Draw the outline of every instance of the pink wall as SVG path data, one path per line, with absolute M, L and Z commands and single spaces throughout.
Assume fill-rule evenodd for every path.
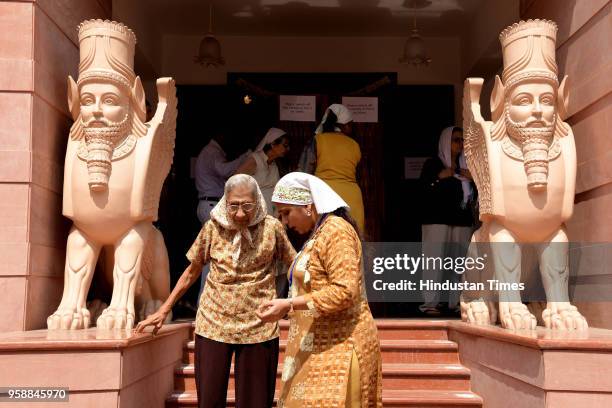
M 559 26 L 557 45 L 557 61 L 561 75 L 569 75 L 570 93 L 569 120 L 575 135 L 578 159 L 577 190 L 574 216 L 568 224 L 570 240 L 594 243 L 612 242 L 612 149 L 612 26 L 612 3 L 608 0 L 522 0 L 521 18 L 545 18 L 555 20 Z M 607 298 L 612 297 L 612 275 L 611 271 L 612 251 L 609 244 L 605 246 L 582 247 L 583 256 L 577 278 L 577 293 L 591 294 L 595 297 L 607 292 Z M 581 311 L 586 314 L 591 326 L 612 328 L 612 303 L 591 302 L 579 305 Z
M 0 331 L 27 330 L 46 327 L 46 318 L 59 303 L 63 286 L 63 268 L 67 223 L 61 215 L 61 197 L 64 152 L 70 121 L 66 104 L 66 78 L 68 74 L 75 75 L 78 62 L 76 25 L 85 18 L 107 18 L 111 11 L 110 0 L 40 0 L 34 1 L 0 1 L 0 29 L 2 36 L 0 43 L 0 114 L 0 177 L 0 294 Z

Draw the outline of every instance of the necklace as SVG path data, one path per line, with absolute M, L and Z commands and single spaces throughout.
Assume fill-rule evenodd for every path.
M 300 250 L 297 254 L 290 268 L 289 273 L 289 296 L 291 296 L 291 290 L 293 282 L 293 274 L 295 266 L 302 255 L 303 251 L 305 247 L 308 243 L 314 236 L 316 232 L 326 218 L 330 214 L 328 213 L 322 216 L 317 222 L 309 238 L 302 246 Z

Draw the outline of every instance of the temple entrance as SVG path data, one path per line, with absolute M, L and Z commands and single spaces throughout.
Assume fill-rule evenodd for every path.
M 422 159 L 436 154 L 438 136 L 441 129 L 454 122 L 454 88 L 447 85 L 397 85 L 397 73 L 229 73 L 226 86 L 178 85 L 179 111 L 174 163 L 162 193 L 158 225 L 164 235 L 168 248 L 173 279 L 177 280 L 187 263 L 184 255 L 200 228 L 195 211 L 198 201 L 194 181 L 193 167 L 196 157 L 218 128 L 228 132 L 232 141 L 227 148 L 228 158 L 234 158 L 249 148 L 253 149 L 271 126 L 278 127 L 288 132 L 291 147 L 288 155 L 279 162 L 281 176 L 298 168 L 300 156 L 304 148 L 311 140 L 325 108 L 333 103 L 340 103 L 343 96 L 363 96 L 376 98 L 378 110 L 376 123 L 355 123 L 355 138 L 361 146 L 362 158 L 358 171 L 358 181 L 363 194 L 366 219 L 364 237 L 368 242 L 421 241 L 420 199 L 421 193 L 416 172 L 406 171 L 406 162 Z M 281 95 L 310 95 L 316 97 L 316 121 L 282 121 L 279 115 L 279 99 Z M 382 305 L 372 306 L 378 315 L 390 317 L 407 317 L 416 315 L 413 305 Z M 198 290 L 194 286 L 187 296 L 194 305 Z M 302 237 L 292 236 L 293 245 L 299 248 Z

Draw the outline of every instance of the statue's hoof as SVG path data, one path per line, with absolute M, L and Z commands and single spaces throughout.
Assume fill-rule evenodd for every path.
M 49 330 L 75 330 L 88 328 L 90 323 L 90 312 L 85 308 L 81 308 L 76 311 L 69 309 L 59 309 L 47 319 L 47 325 Z
M 534 315 L 530 313 L 526 306 L 519 302 L 518 304 L 510 306 L 508 310 L 502 312 L 503 308 L 500 306 L 500 320 L 503 328 L 514 330 L 535 330 L 537 325 L 537 321 Z
M 490 325 L 490 315 L 489 310 L 485 302 L 479 301 L 474 301 L 470 302 L 461 302 L 461 312 L 462 320 L 467 322 L 471 324 L 484 325 Z
M 542 315 L 546 328 L 557 330 L 583 330 L 588 329 L 588 324 L 585 318 L 578 311 L 576 307 L 570 305 L 569 307 L 561 310 L 554 311 L 547 307 L 543 312 Z
M 115 309 L 110 307 L 105 309 L 97 320 L 97 327 L 103 329 L 127 329 L 131 330 L 134 326 L 134 314 L 127 311 L 127 309 Z

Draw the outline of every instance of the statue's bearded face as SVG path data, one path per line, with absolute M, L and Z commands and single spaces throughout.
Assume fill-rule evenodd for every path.
M 90 188 L 95 191 L 102 191 L 107 188 L 111 167 L 112 154 L 115 147 L 128 136 L 132 124 L 129 95 L 117 86 L 111 83 L 85 83 L 80 90 L 80 110 L 84 136 L 88 151 L 88 158 L 87 162 Z
M 548 163 L 548 151 L 553 140 L 556 119 L 555 110 L 555 90 L 550 83 L 543 81 L 520 84 L 513 88 L 507 97 L 506 104 L 505 124 L 508 134 L 521 148 L 523 152 L 525 168 L 528 178 L 528 187 L 536 189 L 544 188 L 547 183 Z
M 509 97 L 508 114 L 509 120 L 520 127 L 535 128 L 540 128 L 551 127 L 554 125 L 555 113 L 555 93 L 551 84 L 543 82 L 541 83 L 532 83 L 517 85 L 511 92 Z
M 128 118 L 129 114 L 129 98 L 125 92 L 121 92 L 120 88 L 111 83 L 89 83 L 81 86 L 80 99 L 80 106 L 81 118 L 84 128 L 95 129 L 115 129 L 119 126 L 124 124 Z

